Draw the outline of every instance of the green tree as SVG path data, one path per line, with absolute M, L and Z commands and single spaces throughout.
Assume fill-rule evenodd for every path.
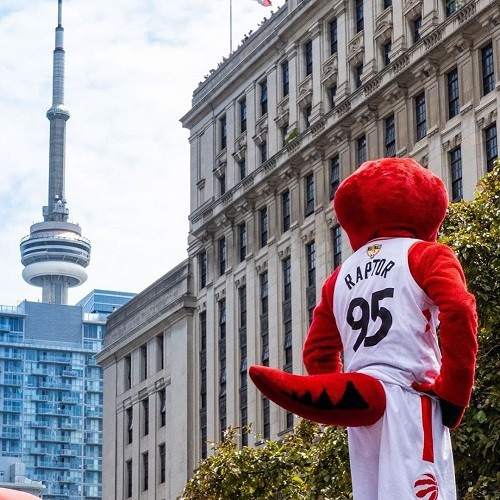
M 466 500 L 496 499 L 500 490 L 500 451 L 499 447 L 500 425 L 500 364 L 498 335 L 500 331 L 500 161 L 495 168 L 480 181 L 475 199 L 450 205 L 447 217 L 441 229 L 440 240 L 453 248 L 464 268 L 470 291 L 476 296 L 479 319 L 479 351 L 476 373 L 476 383 L 471 402 L 460 427 L 452 433 L 458 493 L 459 498 Z M 266 440 L 255 448 L 245 447 L 237 449 L 237 429 L 228 429 L 220 443 L 213 443 L 213 455 L 203 461 L 194 475 L 188 482 L 181 498 L 185 500 L 205 499 L 214 500 L 250 499 L 307 500 L 344 500 L 352 498 L 346 433 L 345 429 L 321 426 L 304 420 L 281 442 Z
M 500 310 L 500 161 L 497 160 L 494 169 L 481 180 L 474 200 L 452 204 L 441 231 L 441 241 L 451 246 L 462 263 L 470 291 L 476 296 L 479 321 L 479 330 L 478 334 L 479 348 L 476 372 L 476 381 L 470 406 L 461 425 L 452 435 L 459 497 L 466 500 L 498 498 L 500 490 L 500 442 L 500 358 L 499 354 Z
M 306 420 L 301 420 L 297 427 L 280 442 L 266 440 L 256 447 L 237 448 L 238 429 L 231 428 L 226 431 L 221 441 L 213 444 L 213 454 L 201 463 L 199 468 L 187 484 L 181 498 L 185 500 L 198 500 L 202 498 L 212 500 L 236 499 L 241 500 L 267 499 L 294 500 L 332 499 L 345 500 L 352 498 L 350 476 L 348 470 L 347 436 L 344 429 L 320 426 Z

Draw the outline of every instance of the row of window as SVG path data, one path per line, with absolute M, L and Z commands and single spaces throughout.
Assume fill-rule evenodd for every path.
M 493 168 L 493 164 L 498 155 L 497 140 L 497 128 L 495 123 L 483 129 L 484 156 L 487 173 Z M 425 91 L 414 97 L 414 109 L 416 142 L 422 139 L 427 135 L 427 123 L 426 100 Z M 396 126 L 394 114 L 383 119 L 384 127 L 384 157 L 396 157 Z M 458 94 L 458 83 L 455 69 L 448 74 L 448 106 L 450 119 L 459 113 Z M 304 217 L 310 216 L 314 211 L 315 201 L 314 174 L 310 173 L 304 177 Z M 284 233 L 290 228 L 291 204 L 289 191 L 285 191 L 281 196 L 281 229 Z M 267 244 L 268 236 L 268 219 L 267 206 L 259 210 L 259 244 L 261 249 Z M 340 182 L 340 170 L 339 157 L 336 156 L 330 160 L 330 200 Z M 356 164 L 359 165 L 368 160 L 366 135 L 363 134 L 355 139 L 355 146 Z M 246 223 L 241 223 L 238 227 L 238 244 L 239 262 L 244 261 L 247 254 L 247 244 Z M 221 237 L 218 241 L 218 270 L 220 276 L 226 272 L 227 256 L 226 239 Z M 207 255 L 205 251 L 200 257 L 200 287 L 202 288 L 206 285 Z
M 163 333 L 156 336 L 154 340 L 154 347 L 150 346 L 154 349 L 155 358 L 151 360 L 148 351 L 148 343 L 144 344 L 138 348 L 138 367 L 139 371 L 138 381 L 139 383 L 147 379 L 151 375 L 164 369 L 165 365 L 165 344 L 164 335 Z M 124 357 L 124 391 L 129 390 L 132 386 L 133 382 L 132 375 L 132 353 Z M 153 366 L 153 361 L 155 362 Z
M 247 303 L 246 285 L 238 287 L 238 329 L 239 351 L 239 404 L 240 420 L 239 424 L 242 428 L 241 446 L 249 444 L 245 427 L 248 423 L 247 388 Z M 283 370 L 293 372 L 293 355 L 292 308 L 291 304 L 292 292 L 292 276 L 291 257 L 288 256 L 281 261 L 282 292 L 282 324 L 283 338 L 282 351 Z M 218 389 L 219 429 L 222 434 L 227 427 L 227 398 L 226 390 L 227 374 L 226 351 L 226 298 L 218 300 L 218 357 L 219 385 Z M 200 435 L 201 457 L 206 459 L 207 453 L 207 322 L 206 311 L 202 311 L 199 316 L 200 346 L 199 354 L 201 379 L 200 386 Z M 260 363 L 265 366 L 269 366 L 269 310 L 268 271 L 259 274 L 259 303 L 260 349 Z M 308 322 L 311 323 L 316 302 L 316 246 L 314 241 L 306 243 L 306 287 Z M 332 243 L 335 267 L 340 265 L 342 259 L 341 248 L 342 247 L 340 226 L 336 225 L 332 230 Z M 268 398 L 262 397 L 261 401 L 262 421 L 262 434 L 264 438 L 270 438 L 270 407 Z M 287 429 L 293 428 L 293 414 L 287 411 L 285 423 Z
M 149 473 L 150 475 L 150 465 L 149 452 L 147 451 L 141 454 L 139 469 L 140 487 L 140 491 L 143 492 L 148 491 L 150 480 Z M 165 442 L 157 446 L 157 460 L 153 461 L 153 464 L 158 464 L 157 475 L 157 481 L 159 485 L 165 483 L 166 477 L 166 447 Z M 133 460 L 131 459 L 125 462 L 125 498 L 130 498 L 133 496 L 134 482 L 134 467 Z
M 493 43 L 489 42 L 480 49 L 481 85 L 481 95 L 487 95 L 495 89 L 495 72 Z M 445 75 L 447 107 L 447 120 L 459 115 L 460 109 L 460 100 L 459 77 L 458 69 L 454 68 Z M 415 137 L 417 141 L 425 137 L 427 130 L 427 120 L 425 91 L 414 97 L 415 106 L 414 110 L 415 118 Z M 396 151 L 394 117 L 386 117 L 385 130 L 385 156 L 394 156 Z M 268 97 L 267 78 L 258 84 L 259 92 L 260 112 L 263 117 L 268 109 Z M 245 132 L 247 127 L 247 109 L 246 98 L 242 98 L 239 102 L 239 133 Z M 281 64 L 282 96 L 288 95 L 289 89 L 289 71 L 288 60 Z M 225 113 L 219 120 L 220 150 L 227 148 L 227 121 Z M 260 164 L 265 163 L 269 157 L 267 140 L 264 139 L 257 144 L 257 159 Z M 244 156 L 237 161 L 237 178 L 241 181 L 248 175 L 246 159 Z M 225 170 L 218 175 L 218 193 L 222 196 L 227 190 Z M 312 107 L 308 105 L 302 110 L 304 127 L 308 129 Z M 361 78 L 363 70 L 363 63 L 354 68 L 354 77 L 357 86 L 361 86 Z M 312 46 L 309 42 L 305 46 L 307 68 L 312 68 Z M 336 22 L 332 21 L 330 25 L 330 36 L 332 41 L 332 50 L 336 50 Z M 336 84 L 327 89 L 331 108 L 335 107 Z M 280 127 L 281 135 L 281 145 L 286 146 L 288 133 L 288 123 Z M 385 56 L 387 59 L 391 44 L 389 41 L 385 46 Z M 358 156 L 363 157 L 362 151 Z
M 149 396 L 148 396 L 140 401 L 140 414 L 141 428 L 139 432 L 142 437 L 149 435 L 150 427 L 150 417 Z M 157 420 L 159 429 L 166 425 L 166 389 L 162 389 L 157 392 L 158 404 L 158 416 Z M 125 427 L 126 437 L 125 442 L 127 445 L 132 443 L 134 438 L 134 427 L 133 408 L 127 408 L 125 412 Z

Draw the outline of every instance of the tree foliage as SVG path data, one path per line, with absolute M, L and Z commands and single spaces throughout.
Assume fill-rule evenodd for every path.
M 306 420 L 301 420 L 297 427 L 280 442 L 269 440 L 263 441 L 260 446 L 237 448 L 238 429 L 230 428 L 225 432 L 221 442 L 213 444 L 213 455 L 204 460 L 195 474 L 188 483 L 181 498 L 185 500 L 197 500 L 201 498 L 212 500 L 234 499 L 243 500 L 265 499 L 290 500 L 302 500 L 325 499 L 346 500 L 352 497 L 350 476 L 348 469 L 347 435 L 344 429 L 320 426 Z
M 495 168 L 481 180 L 474 200 L 450 204 L 447 217 L 441 229 L 440 240 L 453 248 L 463 266 L 470 291 L 476 296 L 479 319 L 479 351 L 476 374 L 476 383 L 471 402 L 460 427 L 452 433 L 458 494 L 459 498 L 466 500 L 498 498 L 500 487 L 500 450 L 499 446 L 500 426 L 500 363 L 498 338 L 500 330 L 500 161 Z M 186 486 L 181 500 L 271 499 L 284 500 L 346 500 L 352 497 L 348 458 L 346 429 L 322 426 L 304 420 L 281 442 L 266 440 L 256 447 L 237 448 L 237 429 L 228 429 L 220 443 L 213 443 L 213 455 L 204 460 Z
M 500 347 L 499 343 L 500 325 L 500 163 L 497 159 L 495 168 L 481 180 L 474 200 L 461 202 L 451 205 L 446 219 L 441 230 L 441 241 L 452 247 L 463 265 L 469 288 L 476 298 L 479 321 L 479 330 L 478 334 L 479 348 L 476 372 L 476 382 L 470 406 L 461 425 L 452 435 L 459 497 L 466 500 L 498 498 L 500 490 L 500 410 Z

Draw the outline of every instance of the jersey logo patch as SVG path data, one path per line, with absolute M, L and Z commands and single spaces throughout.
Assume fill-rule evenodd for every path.
M 425 473 L 414 483 L 415 493 L 416 497 L 420 499 L 427 500 L 438 500 L 438 485 L 436 477 L 430 473 Z
M 367 251 L 367 255 L 371 258 L 374 258 L 380 251 L 382 247 L 382 244 L 376 244 L 369 246 L 366 251 Z

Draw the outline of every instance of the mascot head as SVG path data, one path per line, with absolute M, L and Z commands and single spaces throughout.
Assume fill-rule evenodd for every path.
M 382 237 L 411 237 L 427 241 L 436 241 L 438 230 L 445 216 L 448 203 L 448 196 L 443 182 L 435 175 L 410 158 L 384 158 L 378 160 L 365 162 L 352 174 L 341 183 L 335 194 L 334 207 L 339 223 L 345 229 L 354 252 L 372 239 Z

